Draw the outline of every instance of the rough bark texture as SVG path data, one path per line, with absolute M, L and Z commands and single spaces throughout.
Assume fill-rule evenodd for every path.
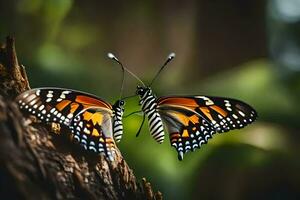
M 104 157 L 83 151 L 78 147 L 70 143 L 67 137 L 64 137 L 63 131 L 57 124 L 47 125 L 38 123 L 34 118 L 25 118 L 20 112 L 13 100 L 19 94 L 30 88 L 24 67 L 19 65 L 15 50 L 13 38 L 8 37 L 6 43 L 0 49 L 0 162 L 0 194 L 1 198 L 20 199 L 103 199 L 107 200 L 122 199 L 163 199 L 160 192 L 154 193 L 149 182 L 143 179 L 142 184 L 139 184 L 132 171 L 128 166 L 118 150 L 116 161 L 112 162 L 108 162 Z

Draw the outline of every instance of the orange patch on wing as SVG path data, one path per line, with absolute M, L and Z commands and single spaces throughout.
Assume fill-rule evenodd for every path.
M 92 120 L 94 126 L 95 125 L 98 123 L 100 126 L 102 123 L 103 119 L 103 115 L 100 113 L 93 113 L 86 111 L 83 114 L 83 119 L 87 121 Z
M 159 103 L 160 105 L 163 104 L 167 104 L 178 105 L 190 107 L 197 107 L 199 106 L 195 100 L 195 99 L 179 97 L 174 97 L 170 98 L 166 97 L 166 98 L 161 99 Z
M 189 137 L 188 131 L 185 129 L 182 134 L 182 137 Z
M 62 111 L 65 107 L 71 103 L 72 102 L 68 100 L 64 100 L 62 101 L 56 105 L 56 108 L 60 111 Z
M 103 115 L 100 113 L 94 113 L 92 116 L 92 120 L 94 125 L 96 125 L 98 123 L 100 126 L 102 123 L 103 119 Z
M 92 132 L 92 136 L 94 136 L 99 137 L 100 135 L 97 129 L 94 128 Z
M 207 117 L 208 117 L 210 121 L 213 121 L 213 119 L 208 108 L 206 107 L 200 107 L 201 112 L 205 114 L 206 116 Z
M 91 97 L 80 95 L 78 95 L 75 100 L 76 102 L 88 105 L 93 105 L 107 108 L 111 109 L 112 108 L 111 105 L 105 102 Z
M 227 115 L 227 112 L 223 110 L 223 109 L 216 105 L 211 106 L 209 107 L 211 108 L 220 114 L 224 117 L 228 116 Z
M 79 106 L 79 104 L 75 103 L 71 103 L 70 107 L 71 105 L 70 113 L 74 113 L 77 109 Z
M 184 126 L 188 126 L 189 118 L 187 116 L 183 114 L 178 112 L 175 112 L 171 114 L 174 115 Z
M 91 113 L 87 111 L 86 110 L 83 114 L 83 119 L 87 121 L 89 121 L 91 118 L 93 114 L 94 113 Z
M 189 120 L 193 122 L 195 124 L 199 122 L 199 117 L 196 115 L 191 115 L 193 116 L 189 117 Z

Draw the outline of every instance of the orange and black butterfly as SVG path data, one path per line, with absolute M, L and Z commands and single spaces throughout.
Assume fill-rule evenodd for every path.
M 124 111 L 124 100 L 122 99 L 116 101 L 113 105 L 96 96 L 86 93 L 69 89 L 57 88 L 52 88 L 38 88 L 26 91 L 17 97 L 16 100 L 21 111 L 35 116 L 43 122 L 46 123 L 54 122 L 67 127 L 70 131 L 72 140 L 81 145 L 85 149 L 104 154 L 109 160 L 114 160 L 115 150 L 115 141 L 120 142 L 123 132 L 122 116 Z M 123 72 L 123 79 L 121 89 L 121 93 L 123 88 L 124 78 L 124 69 Z
M 210 138 L 216 133 L 221 133 L 236 129 L 242 128 L 251 123 L 256 119 L 257 115 L 256 111 L 249 105 L 241 101 L 229 98 L 205 96 L 169 96 L 157 98 L 153 93 L 150 87 L 164 67 L 176 56 L 172 52 L 149 86 L 146 86 L 139 78 L 135 76 L 142 84 L 144 86 L 137 86 L 136 94 L 140 97 L 140 103 L 142 111 L 144 114 L 143 123 L 147 115 L 149 125 L 150 133 L 155 140 L 161 144 L 164 140 L 164 126 L 165 126 L 169 134 L 171 145 L 177 149 L 179 161 L 183 159 L 183 154 L 201 147 L 202 145 L 207 143 Z M 141 129 L 142 124 L 140 128 L 138 135 Z

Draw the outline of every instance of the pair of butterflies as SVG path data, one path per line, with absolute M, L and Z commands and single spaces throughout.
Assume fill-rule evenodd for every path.
M 183 154 L 196 149 L 207 143 L 210 138 L 216 133 L 220 133 L 235 129 L 239 129 L 251 123 L 256 119 L 257 115 L 256 111 L 249 105 L 241 101 L 228 98 L 204 96 L 169 96 L 157 98 L 153 93 L 150 86 L 162 70 L 175 56 L 175 54 L 170 54 L 167 60 L 156 75 L 148 87 L 136 76 L 126 68 L 122 64 L 114 55 L 108 53 L 108 57 L 119 63 L 123 71 L 122 91 L 124 80 L 124 70 L 126 70 L 142 83 L 142 86 L 137 86 L 136 94 L 140 99 L 141 110 L 143 113 L 143 124 L 146 117 L 148 118 L 149 129 L 152 136 L 158 143 L 163 143 L 166 128 L 169 134 L 171 146 L 175 147 L 178 153 L 178 160 L 183 160 Z M 123 128 L 122 119 L 124 111 L 124 99 L 117 100 L 113 105 L 96 96 L 82 92 L 68 89 L 54 88 L 38 88 L 24 92 L 16 98 L 17 103 L 22 111 L 35 116 L 43 122 L 48 123 L 54 122 L 67 127 L 71 131 L 72 140 L 78 143 L 86 149 L 99 153 L 104 154 L 109 160 L 113 161 L 115 156 L 116 142 L 120 142 L 123 132 Z

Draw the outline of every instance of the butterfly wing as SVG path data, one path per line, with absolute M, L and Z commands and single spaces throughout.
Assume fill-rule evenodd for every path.
M 83 143 L 87 142 L 86 147 L 87 149 L 94 150 L 91 145 L 91 141 L 95 143 L 96 152 L 106 152 L 110 151 L 108 147 L 113 146 L 111 141 L 113 141 L 111 135 L 112 130 L 111 126 L 112 110 L 112 106 L 103 100 L 93 95 L 73 90 L 57 88 L 37 88 L 25 92 L 16 98 L 16 100 L 21 110 L 25 113 L 33 115 L 44 122 L 55 122 L 68 127 L 73 133 L 73 137 L 85 147 Z M 104 148 L 99 148 L 101 143 Z M 87 134 L 89 132 L 84 130 L 89 130 L 91 134 Z M 95 131 L 99 133 L 97 135 Z M 99 146 L 97 142 L 97 141 L 99 141 Z
M 220 133 L 235 129 L 239 129 L 253 122 L 257 116 L 256 111 L 249 105 L 241 101 L 233 99 L 217 97 L 199 96 L 182 97 L 178 96 L 172 97 L 163 97 L 158 99 L 158 110 L 162 117 L 168 129 L 170 135 L 171 145 L 175 147 L 179 155 L 179 159 L 183 159 L 183 154 L 190 150 L 194 150 L 196 148 L 200 148 L 202 144 L 207 143 L 208 139 L 216 132 Z
M 66 125 L 70 124 L 72 118 L 81 111 L 89 107 L 98 107 L 108 112 L 110 112 L 112 108 L 110 104 L 92 95 L 85 93 L 77 91 L 67 89 L 53 88 L 38 88 L 36 89 L 28 90 L 17 97 L 16 99 L 22 111 L 26 113 L 31 114 L 35 116 L 44 122 L 55 122 L 60 123 Z
M 163 120 L 166 126 L 169 133 L 170 137 L 171 146 L 175 147 L 178 152 L 178 159 L 181 160 L 183 159 L 183 154 L 189 151 L 193 151 L 197 148 L 199 148 L 208 141 L 216 131 L 213 127 L 198 115 L 192 112 L 184 110 L 165 110 L 160 112 Z
M 90 107 L 84 110 L 83 110 L 76 115 L 72 120 L 70 126 L 71 132 L 73 133 L 72 138 L 87 150 L 91 150 L 97 153 L 104 153 L 109 160 L 114 160 L 115 150 L 115 143 L 112 136 L 113 129 L 112 128 L 112 120 L 111 113 L 107 112 L 102 109 L 98 107 Z

